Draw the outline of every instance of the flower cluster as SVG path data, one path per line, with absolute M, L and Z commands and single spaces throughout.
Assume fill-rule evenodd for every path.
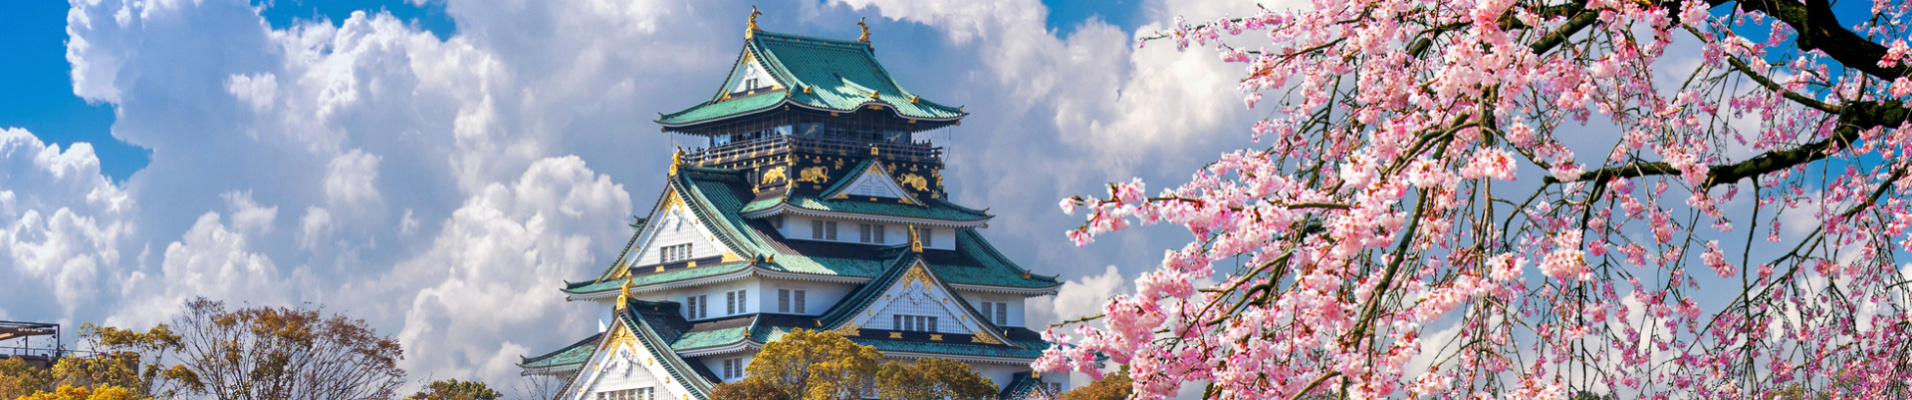
M 1169 397 L 1185 382 L 1208 381 L 1212 398 L 1255 399 L 1340 394 L 1350 398 L 1570 398 L 1585 393 L 1648 398 L 1765 397 L 1804 387 L 1847 398 L 1905 398 L 1912 375 L 1911 277 L 1892 258 L 1912 248 L 1912 129 L 1906 129 L 1912 69 L 1905 68 L 1912 2 L 1878 2 L 1872 19 L 1855 27 L 1799 29 L 1807 13 L 1773 13 L 1784 1 L 1716 8 L 1696 0 L 1549 2 L 1530 0 L 1314 0 L 1306 10 L 1264 10 L 1252 16 L 1201 22 L 1178 20 L 1175 28 L 1141 41 L 1165 40 L 1180 48 L 1213 47 L 1222 61 L 1244 65 L 1244 103 L 1275 112 L 1253 126 L 1253 139 L 1267 148 L 1231 152 L 1193 174 L 1188 182 L 1150 195 L 1140 180 L 1110 185 L 1106 195 L 1065 198 L 1060 208 L 1086 220 L 1067 234 L 1078 246 L 1132 227 L 1165 224 L 1187 229 L 1193 240 L 1136 280 L 1136 292 L 1112 297 L 1103 308 L 1104 327 L 1053 327 L 1043 334 L 1056 345 L 1035 363 L 1042 370 L 1074 369 L 1099 377 L 1102 361 L 1129 364 L 1139 399 Z M 1223 43 L 1223 34 L 1268 40 L 1253 49 Z M 1698 49 L 1669 52 L 1678 37 Z M 1814 224 L 1781 227 L 1805 217 Z

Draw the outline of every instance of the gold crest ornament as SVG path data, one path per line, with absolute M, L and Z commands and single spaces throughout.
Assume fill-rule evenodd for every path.
M 757 17 L 763 14 L 753 5 L 751 14 L 749 16 L 745 38 L 750 39 L 754 37 L 754 32 L 761 31 L 757 23 Z
M 782 182 L 787 180 L 786 169 L 784 166 L 777 166 L 767 170 L 762 176 L 760 180 L 760 184 L 769 184 L 775 182 Z
M 927 179 L 920 175 L 907 173 L 902 175 L 901 176 L 901 184 L 908 187 L 911 187 L 918 191 L 926 191 L 928 186 Z
M 814 166 L 800 170 L 800 176 L 797 182 L 812 183 L 822 183 L 828 180 L 828 168 L 823 166 Z
M 858 42 L 862 42 L 866 43 L 870 42 L 870 34 L 868 25 L 864 22 L 865 20 L 864 18 L 860 18 L 857 24 L 861 29 L 861 36 L 857 40 Z

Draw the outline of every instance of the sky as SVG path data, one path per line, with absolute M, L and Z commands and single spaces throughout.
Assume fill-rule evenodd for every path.
M 316 305 L 357 317 L 400 340 L 413 381 L 447 378 L 514 381 L 518 359 L 568 344 L 595 331 L 591 305 L 565 302 L 561 282 L 595 276 L 622 250 L 633 214 L 651 208 L 662 189 L 673 143 L 651 120 L 708 97 L 736 57 L 751 3 L 739 1 L 587 0 L 384 1 L 91 0 L 0 3 L 0 117 L 0 276 L 15 277 L 0 297 L 0 320 L 97 323 L 140 329 L 168 320 L 185 300 L 201 295 L 241 305 Z M 970 117 L 938 139 L 948 150 L 946 179 L 954 201 L 998 215 L 983 234 L 1020 265 L 1066 280 L 1060 296 L 1031 302 L 1032 323 L 1092 313 L 1101 300 L 1189 239 L 1185 232 L 1165 227 L 1112 236 L 1078 249 L 1062 234 L 1082 221 L 1057 209 L 1061 197 L 1104 194 L 1107 182 L 1141 178 L 1155 188 L 1172 186 L 1224 151 L 1246 147 L 1255 112 L 1245 109 L 1234 83 L 1243 72 L 1202 49 L 1181 54 L 1169 46 L 1134 47 L 1134 40 L 1183 14 L 1196 20 L 1251 13 L 1254 3 L 1229 1 L 833 0 L 759 3 L 765 30 L 830 37 L 855 38 L 858 18 L 868 18 L 878 57 L 903 85 L 943 104 L 965 105 Z

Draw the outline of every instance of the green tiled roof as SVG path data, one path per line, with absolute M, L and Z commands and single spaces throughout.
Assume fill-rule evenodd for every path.
M 774 255 L 774 262 L 758 264 L 759 269 L 829 276 L 874 277 L 884 272 L 889 260 L 884 259 L 813 256 L 780 252 L 770 243 L 781 239 L 764 236 L 773 234 L 751 229 L 741 214 L 782 201 L 777 198 L 755 201 L 746 205 L 738 196 L 749 191 L 740 187 L 742 179 L 738 171 L 680 166 L 680 173 L 670 179 L 669 190 L 683 197 L 697 218 L 705 223 L 722 243 L 738 252 L 746 260 L 633 275 L 632 282 L 639 286 L 726 274 L 752 268 L 752 260 L 758 255 Z M 978 233 L 971 230 L 957 230 L 956 248 L 967 260 L 975 260 L 976 265 L 951 265 L 930 261 L 931 270 L 947 283 L 1026 288 L 1047 288 L 1061 285 L 1053 277 L 1037 276 L 1023 277 L 1026 271 L 999 253 Z M 884 207 L 926 215 L 930 213 L 983 216 L 982 212 L 960 207 L 941 200 L 930 199 L 931 208 L 897 204 L 862 203 L 863 210 Z M 621 279 L 598 278 L 581 282 L 567 282 L 564 292 L 574 294 L 614 291 L 623 283 Z M 852 200 L 827 201 L 799 198 L 800 203 L 824 205 L 860 203 Z M 627 265 L 613 265 L 600 276 L 608 277 Z
M 738 327 L 699 332 L 690 332 L 685 334 L 672 344 L 672 348 L 677 351 L 730 344 L 743 340 L 750 336 L 751 326 Z
M 1022 348 L 1005 346 L 965 343 L 943 342 L 900 341 L 877 338 L 854 337 L 850 340 L 859 344 L 870 345 L 883 352 L 910 352 L 961 355 L 1030 358 L 1038 358 L 1050 344 L 1045 342 L 1017 342 Z
M 663 115 L 657 122 L 666 126 L 683 126 L 773 108 L 780 104 L 788 103 L 810 108 L 834 111 L 851 111 L 871 105 L 883 106 L 904 118 L 936 120 L 954 120 L 967 114 L 958 108 L 942 105 L 919 97 L 898 85 L 876 59 L 871 43 L 757 31 L 747 41 L 736 66 L 717 96 L 710 101 L 676 112 Z M 757 60 L 784 89 L 751 96 L 724 98 L 721 94 L 734 88 L 743 77 L 744 59 L 746 55 Z M 871 99 L 872 90 L 880 95 Z
M 598 333 L 567 346 L 546 354 L 522 359 L 520 366 L 527 369 L 560 367 L 574 365 L 580 365 L 587 361 L 597 346 L 602 337 L 602 333 Z
M 931 264 L 932 268 L 939 278 L 951 283 L 1030 288 L 1055 287 L 1061 284 L 1055 277 L 1035 275 L 1015 264 L 996 250 L 978 233 L 971 230 L 964 230 L 958 232 L 956 249 L 980 264 L 979 266 L 952 266 Z
M 808 197 L 792 197 L 786 201 L 790 205 L 812 210 L 855 213 L 933 219 L 963 221 L 975 221 L 989 219 L 989 216 L 980 211 L 966 208 L 938 199 L 924 200 L 926 207 L 886 202 L 872 202 L 860 200 L 845 200 L 830 199 L 820 200 Z

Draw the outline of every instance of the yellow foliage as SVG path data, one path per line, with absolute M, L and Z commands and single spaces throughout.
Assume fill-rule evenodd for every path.
M 140 400 L 145 398 L 136 395 L 131 391 L 125 388 L 116 386 L 102 386 L 94 390 L 90 390 L 84 387 L 61 386 L 54 392 L 41 392 L 21 398 L 21 400 Z

